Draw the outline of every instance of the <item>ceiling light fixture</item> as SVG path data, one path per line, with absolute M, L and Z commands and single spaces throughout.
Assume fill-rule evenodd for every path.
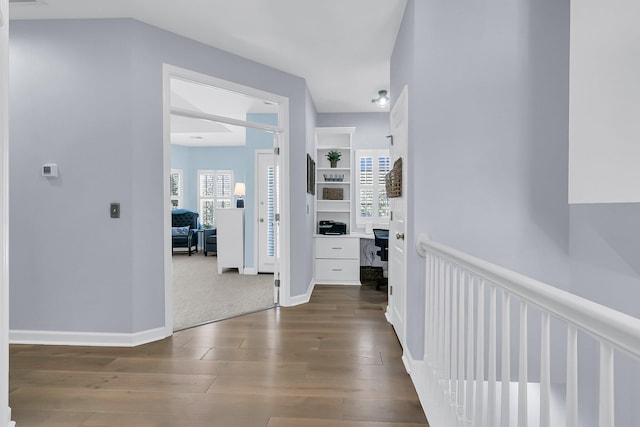
M 374 99 L 372 99 L 372 103 L 376 103 L 380 108 L 383 108 L 388 105 L 388 104 L 390 100 L 386 90 L 379 90 L 378 93 L 378 97 Z

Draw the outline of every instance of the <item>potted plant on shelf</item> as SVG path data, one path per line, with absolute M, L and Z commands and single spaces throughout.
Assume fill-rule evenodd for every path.
M 337 163 L 341 158 L 341 152 L 335 150 L 331 150 L 326 154 L 326 158 L 330 161 L 330 165 L 332 169 L 337 167 Z

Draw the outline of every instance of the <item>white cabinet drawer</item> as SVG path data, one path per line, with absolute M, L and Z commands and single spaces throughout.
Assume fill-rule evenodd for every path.
M 359 253 L 360 251 L 358 238 L 342 237 L 319 237 L 315 239 L 315 258 L 330 258 L 353 259 L 359 259 Z
M 359 280 L 359 260 L 347 259 L 316 259 L 316 282 L 323 283 L 323 281 L 334 282 L 338 282 L 343 281 L 347 282 Z

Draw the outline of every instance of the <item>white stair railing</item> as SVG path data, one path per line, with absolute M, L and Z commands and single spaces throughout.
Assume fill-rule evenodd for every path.
M 528 427 L 530 416 L 529 399 L 539 399 L 538 424 L 543 427 L 552 426 L 551 403 L 551 319 L 557 319 L 566 328 L 566 393 L 563 404 L 565 418 L 555 425 L 578 427 L 578 332 L 586 333 L 598 342 L 600 347 L 599 379 L 599 427 L 614 427 L 614 351 L 621 351 L 640 361 L 640 320 L 570 293 L 492 264 L 430 240 L 426 235 L 420 235 L 416 247 L 425 260 L 425 325 L 424 378 L 426 398 L 420 400 L 427 403 L 425 408 L 431 427 L 450 426 Z M 528 354 L 529 307 L 540 313 L 539 382 L 534 393 L 530 391 Z M 519 302 L 519 342 L 517 348 L 518 384 L 511 388 L 511 303 Z

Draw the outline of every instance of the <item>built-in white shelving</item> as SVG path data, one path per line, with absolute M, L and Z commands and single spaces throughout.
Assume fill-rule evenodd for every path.
M 315 221 L 316 233 L 319 233 L 319 221 L 330 220 L 346 224 L 346 235 L 328 236 L 316 234 L 314 249 L 314 275 L 316 283 L 359 285 L 359 238 L 350 235 L 352 208 L 352 187 L 353 176 L 352 165 L 353 161 L 352 148 L 352 139 L 356 128 L 350 127 L 332 127 L 328 128 L 316 128 L 316 168 Z M 341 158 L 336 167 L 332 168 L 329 161 L 326 157 L 327 153 L 333 150 L 341 152 Z M 325 191 L 335 193 L 331 196 L 325 197 Z M 342 193 L 341 197 L 336 200 L 336 194 Z
M 316 184 L 315 207 L 315 224 L 317 233 L 319 221 L 332 220 L 345 223 L 347 227 L 347 233 L 349 233 L 351 224 L 352 174 L 352 139 L 355 128 L 351 127 L 327 127 L 323 128 L 316 128 Z M 332 168 L 329 161 L 326 157 L 327 153 L 332 150 L 339 151 L 342 155 L 336 166 Z M 342 192 L 342 199 L 338 200 L 325 198 L 325 189 L 335 189 Z

